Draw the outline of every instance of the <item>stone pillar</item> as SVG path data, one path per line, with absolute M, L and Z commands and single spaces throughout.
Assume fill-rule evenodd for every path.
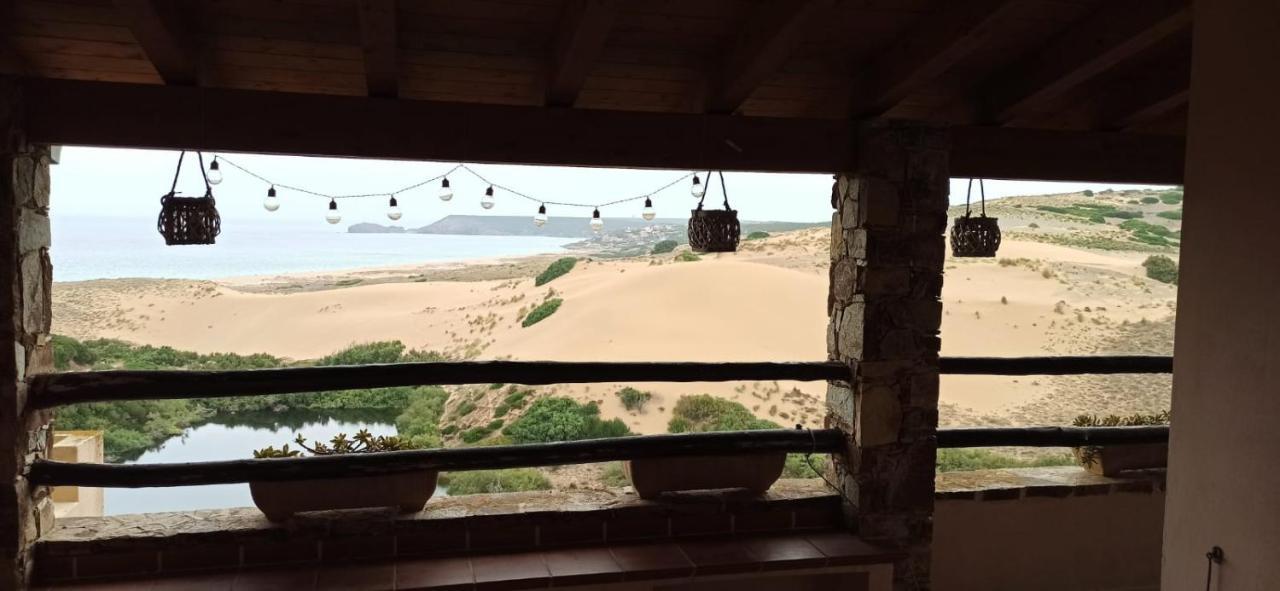
M 847 499 L 846 516 L 861 538 L 906 550 L 908 557 L 895 566 L 895 589 L 928 589 L 939 381 L 938 360 L 942 278 L 948 198 L 948 139 L 944 130 L 890 122 L 865 123 L 858 133 L 858 163 L 854 170 L 837 176 L 832 196 L 833 204 L 828 343 L 829 358 L 850 363 L 854 368 L 853 383 L 832 383 L 828 392 L 828 423 L 851 434 L 848 458 L 835 466 L 836 481 Z
M 52 267 L 49 259 L 50 229 L 49 217 L 49 148 L 28 145 L 23 138 L 21 88 L 14 79 L 0 77 L 0 312 L 6 315 L 0 323 L 0 518 L 0 591 L 26 588 L 31 575 L 31 548 L 37 537 L 53 525 L 53 504 L 46 487 L 30 487 L 24 476 L 24 467 L 31 461 L 46 454 L 52 445 L 51 412 L 27 410 L 26 405 L 27 391 L 26 378 L 33 373 L 47 371 L 53 366 L 50 340 Z

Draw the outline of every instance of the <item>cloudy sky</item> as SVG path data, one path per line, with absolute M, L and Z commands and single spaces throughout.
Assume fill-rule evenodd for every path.
M 65 147 L 53 172 L 52 215 L 65 216 L 155 217 L 161 196 L 169 190 L 178 153 L 170 151 Z M 457 163 L 388 161 L 243 154 L 228 154 L 224 157 L 276 183 L 301 187 L 324 194 L 386 193 L 441 174 Z M 496 184 L 507 186 L 541 200 L 596 204 L 649 193 L 689 173 L 684 171 L 501 165 L 472 165 L 475 170 Z M 731 203 L 743 219 L 808 222 L 830 219 L 830 175 L 730 173 L 725 175 Z M 538 204 L 498 190 L 494 209 L 486 211 L 479 204 L 486 185 L 463 170 L 449 176 L 456 197 L 446 204 L 437 198 L 438 182 L 396 196 L 404 215 L 399 224 L 415 228 L 451 214 L 534 215 Z M 328 202 L 322 198 L 280 189 L 281 209 L 270 214 L 261 205 L 269 185 L 224 163 L 224 181 L 213 189 L 223 219 L 278 219 L 292 223 L 322 222 Z M 1127 185 L 1006 181 L 986 181 L 987 197 L 1056 193 L 1086 189 L 1123 188 Z M 343 223 L 386 222 L 387 197 L 340 200 Z M 686 180 L 651 197 L 660 217 L 684 218 L 695 203 Z M 185 195 L 204 193 L 194 158 L 187 158 L 178 189 Z M 638 217 L 640 201 L 602 208 L 603 217 Z M 547 206 L 550 216 L 587 217 L 592 210 Z M 963 202 L 967 179 L 953 179 L 951 201 Z M 717 187 L 707 203 L 720 204 Z

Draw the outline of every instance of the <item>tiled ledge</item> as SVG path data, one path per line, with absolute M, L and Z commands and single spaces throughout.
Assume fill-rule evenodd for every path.
M 409 557 L 452 556 L 740 534 L 830 530 L 840 524 L 840 500 L 818 480 L 780 480 L 767 494 L 758 497 L 716 492 L 668 495 L 656 503 L 619 490 L 533 492 L 434 498 L 423 512 L 403 516 L 384 510 L 305 513 L 284 524 L 271 524 L 254 508 L 63 519 L 36 546 L 37 579 L 46 582 L 229 569 L 284 564 L 326 564 Z
M 1125 472 L 1116 477 L 1099 476 L 1075 466 L 1005 469 L 942 473 L 937 475 L 935 483 L 935 499 L 939 501 L 970 500 L 984 501 L 1013 500 L 1024 498 L 1084 496 L 1124 493 L 1163 493 L 1165 485 L 1165 473 L 1163 469 Z

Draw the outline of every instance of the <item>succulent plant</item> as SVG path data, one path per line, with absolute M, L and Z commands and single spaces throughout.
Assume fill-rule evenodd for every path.
M 305 437 L 299 433 L 293 442 L 302 450 L 290 449 L 288 444 L 283 445 L 281 449 L 270 447 L 254 451 L 254 458 L 277 458 L 298 457 L 303 449 L 314 456 L 395 451 L 414 449 L 411 444 L 397 436 L 375 436 L 363 429 L 351 438 L 344 433 L 337 434 L 327 443 L 315 441 L 309 446 Z

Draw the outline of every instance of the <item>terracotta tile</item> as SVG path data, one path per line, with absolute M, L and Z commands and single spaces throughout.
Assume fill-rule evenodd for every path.
M 147 587 L 147 591 L 231 591 L 236 576 L 234 572 L 202 574 L 160 578 L 156 579 Z
M 391 559 L 395 553 L 395 537 L 389 536 L 366 536 L 337 539 L 325 539 L 320 542 L 321 561 L 327 564 L 376 559 Z
M 154 551 L 94 554 L 78 556 L 76 562 L 76 576 L 82 578 L 93 577 L 135 575 L 150 574 L 157 572 L 158 568 L 158 553 Z
M 468 521 L 468 549 L 477 552 L 500 550 L 533 550 L 536 546 L 536 526 L 529 521 L 516 518 L 477 518 Z
M 68 582 L 43 588 L 47 591 L 150 591 L 152 582 L 148 580 L 117 580 L 119 581 L 77 582 Z
M 805 539 L 826 556 L 830 566 L 842 565 L 884 563 L 893 561 L 900 553 L 882 549 L 869 545 L 851 534 L 843 532 L 833 532 L 822 534 L 809 534 Z
M 549 571 L 541 553 L 523 553 L 517 554 L 476 557 L 471 560 L 475 577 L 477 591 L 498 591 L 510 589 L 523 589 L 549 586 L 551 580 Z
M 243 565 L 258 565 L 312 562 L 319 562 L 319 544 L 315 539 L 292 539 L 270 540 L 243 544 Z
M 753 555 L 739 542 L 731 540 L 706 540 L 708 541 L 686 542 L 680 543 L 680 547 L 685 553 L 695 566 L 695 576 L 751 572 L 759 570 L 759 565 Z
M 734 532 L 755 532 L 770 531 L 774 532 L 790 530 L 792 526 L 793 512 L 789 510 L 765 510 L 761 511 L 746 511 L 736 514 L 734 518 Z
M 621 581 L 623 577 L 621 568 L 614 559 L 608 548 L 592 548 L 550 551 L 544 553 L 544 558 L 553 580 L 552 586 L 612 583 Z
M 825 555 L 805 539 L 797 536 L 787 536 L 783 537 L 766 537 L 756 538 L 745 541 L 744 545 L 749 553 L 757 559 L 763 570 L 772 570 L 794 568 L 802 568 L 823 566 L 827 560 Z
M 395 565 L 389 562 L 377 564 L 345 564 L 324 566 L 318 571 L 316 583 L 314 588 L 318 591 L 328 590 L 341 591 L 385 591 L 394 589 L 395 581 Z
M 267 569 L 260 570 L 256 569 L 244 570 L 238 573 L 233 584 L 233 591 L 303 591 L 312 589 L 316 583 L 318 569 L 311 566 L 292 567 Z
M 398 562 L 396 566 L 396 590 L 405 590 L 464 591 L 474 588 L 474 578 L 470 560 L 466 558 L 441 558 Z
M 657 515 L 646 512 L 621 512 L 607 522 L 605 528 L 606 539 L 611 542 L 616 541 L 627 541 L 666 538 L 670 536 L 669 519 L 665 514 Z
M 562 517 L 544 522 L 539 525 L 538 544 L 543 547 L 554 547 L 571 545 L 598 544 L 603 543 L 605 526 L 603 517 L 599 515 L 586 515 L 577 517 Z
M 716 535 L 732 533 L 732 515 L 727 513 L 712 514 L 674 515 L 671 519 L 671 531 L 674 536 Z
M 828 529 L 840 526 L 842 519 L 840 504 L 838 500 L 821 499 L 822 502 L 808 502 L 798 505 L 793 509 L 794 517 L 794 527 L 798 529 Z
M 626 580 L 645 580 L 688 577 L 693 574 L 694 565 L 676 544 L 653 544 L 651 545 L 619 546 L 611 548 L 611 553 L 622 570 Z
M 217 569 L 221 568 L 234 570 L 240 566 L 240 546 L 235 544 L 217 545 L 179 546 L 165 549 L 161 551 L 161 569 L 165 572 Z
M 406 529 L 396 534 L 396 550 L 397 556 L 417 556 L 455 553 L 465 551 L 467 546 L 467 528 L 461 520 L 450 520 L 439 523 L 433 523 L 428 527 Z

